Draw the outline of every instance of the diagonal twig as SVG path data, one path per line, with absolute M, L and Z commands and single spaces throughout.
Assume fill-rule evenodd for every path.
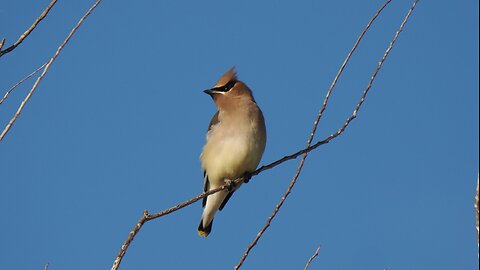
M 33 76 L 34 75 L 44 67 L 48 63 L 44 63 L 44 64 L 28 75 L 19 81 L 8 90 L 4 95 L 2 99 L 0 99 L 0 104 L 2 104 L 13 90 L 21 84 L 26 80 Z
M 309 267 L 314 258 L 317 257 L 320 250 L 321 246 L 318 246 L 318 247 L 315 252 L 309 259 L 304 268 L 304 270 L 307 270 Z
M 171 213 L 179 210 L 205 197 L 223 190 L 228 188 L 227 184 L 215 189 L 213 189 L 196 196 L 195 197 L 177 205 L 162 211 L 158 212 L 154 214 L 149 214 L 147 210 L 144 210 L 142 216 L 129 234 L 123 245 L 121 247 L 115 259 L 111 269 L 114 270 L 118 269 L 125 254 L 128 248 L 136 235 L 147 221 L 152 220 Z M 243 177 L 231 182 L 239 183 L 243 181 Z
M 45 9 L 29 28 L 24 32 L 14 44 L 4 50 L 1 50 L 5 41 L 5 39 L 3 39 L 0 45 L 0 57 L 4 56 L 3 55 L 12 51 L 19 45 L 23 42 L 23 41 L 35 28 L 46 16 L 49 12 L 52 7 L 54 6 L 57 1 L 58 0 L 52 0 L 52 1 Z
M 0 135 L 0 142 L 1 142 L 13 124 L 21 113 L 26 104 L 30 98 L 49 69 L 52 63 L 53 63 L 64 47 L 75 33 L 77 29 L 81 26 L 84 21 L 98 5 L 102 0 L 97 0 L 90 8 L 81 18 L 66 38 L 58 48 L 55 53 L 45 66 L 42 73 L 38 78 L 25 98 L 22 102 L 18 109 L 3 131 Z
M 377 11 L 370 20 L 365 27 L 357 39 L 354 45 L 348 54 L 333 81 L 325 97 L 324 101 L 315 121 L 310 137 L 306 146 L 310 145 L 316 132 L 317 127 L 320 120 L 326 108 L 331 94 L 335 86 L 345 67 L 353 54 L 357 48 L 360 42 L 365 34 L 369 29 L 371 25 L 379 15 L 384 9 L 392 0 L 387 0 Z
M 367 95 L 379 71 L 389 54 L 393 46 L 404 26 L 408 20 L 415 7 L 419 0 L 413 1 L 413 3 L 406 16 L 402 22 L 394 37 L 390 43 L 382 58 L 379 62 L 359 102 L 356 106 L 351 116 L 347 120 L 341 128 L 335 133 L 329 136 L 325 141 L 327 142 L 341 134 L 345 130 L 349 123 L 355 119 L 359 110 L 364 102 Z M 266 225 L 262 229 L 257 235 L 257 236 L 250 246 L 249 246 L 239 262 L 235 267 L 237 270 L 241 265 L 250 251 L 269 226 L 271 221 L 275 216 L 278 212 L 283 203 L 290 192 L 303 166 L 303 162 L 306 156 L 304 155 L 295 175 L 291 182 L 291 183 L 286 192 L 267 221 Z
M 358 104 L 356 106 L 351 116 L 347 120 L 341 128 L 335 133 L 331 135 L 326 139 L 315 144 L 315 148 L 322 144 L 322 142 L 327 143 L 332 139 L 340 135 L 347 127 L 357 116 L 359 110 L 364 102 L 367 95 L 379 71 L 389 54 L 400 33 L 405 25 L 419 0 L 415 0 L 401 24 L 399 28 L 396 32 L 394 37 L 390 43 L 382 58 L 378 63 L 377 67 L 374 72 L 365 89 Z M 295 175 L 292 180 L 287 190 L 274 210 L 268 219 L 265 226 L 261 230 L 257 235 L 253 242 L 249 246 L 243 255 L 239 262 L 233 269 L 238 269 L 242 264 L 248 255 L 249 251 L 255 246 L 259 239 L 270 225 L 271 222 L 276 215 L 286 199 L 297 179 L 303 166 L 306 155 L 304 155 Z M 313 134 L 309 137 L 312 138 Z M 315 125 L 318 123 L 316 121 Z
M 328 90 L 323 103 L 317 116 L 307 143 L 307 148 L 310 147 L 314 137 L 320 120 L 326 108 L 330 96 L 338 80 L 350 58 L 355 51 L 364 35 L 368 30 L 373 22 L 383 10 L 392 0 L 387 0 L 377 11 L 367 24 L 359 36 L 346 58 Z M 291 192 L 301 172 L 308 154 L 308 152 L 305 152 L 302 158 L 294 176 L 291 181 L 289 186 L 279 202 L 276 206 L 266 223 L 246 250 L 237 264 L 233 269 L 239 269 L 249 254 L 249 253 L 258 242 L 261 237 L 268 228 L 285 201 Z M 341 134 L 345 129 L 353 118 L 351 120 L 346 122 L 337 132 L 335 137 Z M 363 97 L 353 113 L 356 118 L 356 112 L 360 107 L 364 99 Z M 329 140 L 333 139 L 332 134 Z M 366 89 L 370 89 L 369 85 Z
M 477 185 L 475 198 L 474 207 L 476 211 L 476 221 L 477 239 L 477 252 L 479 252 L 478 247 L 479 249 L 479 240 L 480 242 L 479 233 L 479 186 L 480 174 L 478 174 L 477 177 Z M 477 255 L 478 257 L 480 253 L 477 253 Z

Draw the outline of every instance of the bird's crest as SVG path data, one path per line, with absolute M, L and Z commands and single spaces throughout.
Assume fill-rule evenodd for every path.
M 216 87 L 222 86 L 226 84 L 230 81 L 233 80 L 237 80 L 236 72 L 235 70 L 235 66 L 234 66 L 230 69 L 223 75 L 221 77 L 217 82 L 215 86 Z

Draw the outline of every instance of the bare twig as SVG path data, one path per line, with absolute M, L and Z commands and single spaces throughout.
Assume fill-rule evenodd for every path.
M 148 212 L 145 210 L 141 217 L 133 229 L 129 234 L 126 241 L 125 242 L 121 247 L 121 248 L 113 264 L 111 270 L 118 269 L 118 268 L 124 255 L 130 244 L 133 240 L 136 235 L 143 225 L 147 220 Z
M 477 239 L 477 252 L 479 252 L 478 247 L 479 249 L 479 240 L 480 242 L 479 233 L 479 186 L 480 174 L 478 175 L 477 176 L 477 186 L 475 198 L 474 206 L 476 210 L 476 221 Z M 477 255 L 478 257 L 478 254 Z
M 317 257 L 320 250 L 321 246 L 318 246 L 318 247 L 315 252 L 309 259 L 307 263 L 304 268 L 304 270 L 307 270 L 309 267 L 314 258 Z
M 144 223 L 150 220 L 155 219 L 160 217 L 171 213 L 181 209 L 207 196 L 228 188 L 227 184 L 217 188 L 213 189 L 196 196 L 193 198 L 175 206 L 154 214 L 149 214 L 146 209 L 142 215 L 142 216 L 129 234 L 127 238 L 122 246 L 115 259 L 111 269 L 114 270 L 118 269 L 123 258 L 128 248 L 136 235 L 140 230 Z M 236 180 L 238 184 L 244 178 L 242 178 Z
M 5 38 L 3 38 L 0 43 L 0 51 L 3 46 L 5 42 Z
M 231 181 L 231 182 L 220 187 L 200 194 L 191 199 L 170 208 L 154 214 L 150 214 L 145 210 L 142 216 L 128 236 L 117 255 L 111 269 L 116 270 L 119 266 L 129 246 L 138 232 L 139 232 L 141 228 L 146 222 L 179 210 L 205 197 L 230 187 L 230 185 L 237 185 L 244 182 L 245 178 L 243 177 Z M 342 127 L 328 137 L 290 155 L 288 155 L 269 164 L 262 166 L 252 173 L 251 176 L 257 175 L 264 171 L 271 169 L 289 160 L 295 159 L 301 155 L 309 152 L 317 148 L 322 145 L 326 144 L 343 133 L 343 132 L 353 119 L 355 119 L 358 111 L 361 107 L 375 77 L 394 43 L 406 20 L 404 20 L 399 31 L 390 45 L 371 79 L 364 92 L 360 101 L 357 105 L 353 113 L 347 120 Z M 407 20 L 413 8 L 412 8 L 406 18 Z M 325 101 L 323 106 L 328 105 Z M 342 65 L 342 71 L 344 66 Z M 392 0 L 386 2 L 388 3 Z
M 49 60 L 44 69 L 42 73 L 37 79 L 30 91 L 22 102 L 15 114 L 6 126 L 2 133 L 0 135 L 0 141 L 2 141 L 5 136 L 22 111 L 24 107 L 32 95 L 52 64 L 55 60 L 64 47 L 69 41 L 78 28 L 82 25 L 83 22 L 91 13 L 98 5 L 102 0 L 97 0 L 90 8 L 81 18 L 63 42 L 58 48 L 53 57 Z
M 325 110 L 329 100 L 329 98 L 335 86 L 345 67 L 358 46 L 364 35 L 369 29 L 371 25 L 383 10 L 392 0 L 387 0 L 377 11 L 367 24 L 357 39 L 354 45 L 347 56 L 339 70 L 332 83 L 325 97 L 324 101 L 315 121 L 310 137 L 308 141 L 307 148 L 311 143 L 315 134 L 318 124 Z
M 323 103 L 315 121 L 309 138 L 307 144 L 307 148 L 309 148 L 314 137 L 319 122 L 326 108 L 330 96 L 335 86 L 337 81 L 346 65 L 366 32 L 370 27 L 373 22 L 383 10 L 392 0 L 387 0 L 377 11 L 368 23 L 357 39 L 353 47 L 347 56 L 331 85 L 329 90 L 328 90 Z M 266 223 L 246 250 L 237 264 L 233 269 L 239 269 L 247 257 L 249 253 L 258 242 L 261 237 L 268 228 L 290 193 L 297 181 L 305 162 L 308 152 L 305 152 L 302 158 L 295 174 L 291 181 L 289 186 L 279 202 L 268 219 Z M 325 141 L 326 144 L 327 142 L 341 134 L 352 120 L 356 117 L 356 113 L 362 104 L 371 84 L 369 84 L 365 92 L 351 117 L 347 121 L 336 133 L 331 135 Z M 372 83 L 381 65 L 380 63 L 372 78 L 371 81 Z
M 14 85 L 5 93 L 3 97 L 0 101 L 0 103 L 1 105 L 4 101 L 12 91 L 26 80 L 28 79 L 42 69 L 48 63 L 44 63 L 44 64 L 28 75 L 22 79 Z
M 25 31 L 13 45 L 0 52 L 0 57 L 1 57 L 5 54 L 10 52 L 23 42 L 23 41 L 35 28 L 46 16 L 49 12 L 52 7 L 54 6 L 57 1 L 58 0 L 52 0 L 52 1 L 45 9 L 29 28 Z M 5 40 L 3 38 L 0 48 L 2 47 Z
M 381 60 L 378 64 L 359 102 L 355 108 L 352 114 L 338 131 L 330 136 L 322 142 L 328 143 L 332 139 L 340 135 L 346 128 L 352 120 L 356 118 L 358 111 L 362 105 L 368 93 L 375 78 L 398 37 L 404 26 L 410 16 L 418 1 L 419 0 L 413 2 L 413 4 L 399 28 Z M 239 269 L 248 255 L 251 249 L 255 246 L 259 239 L 270 225 L 271 222 L 276 215 L 283 204 L 287 197 L 290 193 L 299 175 L 304 164 L 305 159 L 307 155 L 305 153 L 297 169 L 296 173 L 291 182 L 287 190 L 281 199 L 268 219 L 264 227 L 259 232 L 254 240 L 249 246 L 243 255 L 239 262 L 233 269 Z M 310 137 L 309 142 L 310 143 L 316 129 L 317 122 L 316 120 L 312 133 Z M 318 145 L 319 146 L 321 142 L 320 142 L 312 146 Z M 321 116 L 322 109 L 319 115 Z M 327 93 L 328 98 L 329 93 Z

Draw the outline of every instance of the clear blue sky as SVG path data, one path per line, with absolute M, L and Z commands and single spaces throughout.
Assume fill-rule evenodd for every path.
M 2 269 L 42 269 L 47 261 L 51 269 L 109 269 L 120 247 L 145 208 L 154 213 L 201 193 L 203 183 L 199 159 L 208 123 L 215 110 L 212 100 L 201 91 L 212 86 L 221 74 L 236 64 L 239 77 L 251 87 L 265 115 L 268 131 L 267 147 L 261 165 L 303 148 L 327 89 L 361 30 L 383 1 L 246 1 L 240 2 L 104 1 L 82 26 L 58 58 L 6 138 L 0 144 L 0 260 Z M 478 1 L 425 1 L 420 2 L 375 82 L 363 108 L 344 134 L 310 154 L 299 180 L 287 202 L 244 265 L 244 269 L 301 269 L 320 243 L 322 250 L 310 269 L 478 269 L 477 245 L 473 201 L 479 162 L 479 54 Z M 206 239 L 198 237 L 196 230 L 202 210 L 199 203 L 145 225 L 126 254 L 120 269 L 231 269 L 262 226 L 287 187 L 299 161 L 294 160 L 263 173 L 241 188 L 215 220 L 214 232 Z M 350 115 L 379 60 L 413 1 L 393 1 L 367 34 L 339 82 L 318 131 L 318 140 L 335 131 Z M 13 52 L 0 58 L 0 94 L 47 60 L 93 1 L 60 1 L 37 29 Z M 0 34 L 9 46 L 33 21 L 50 1 L 5 1 L 0 8 Z M 16 90 L 0 108 L 0 124 L 4 127 L 35 80 L 29 81 Z

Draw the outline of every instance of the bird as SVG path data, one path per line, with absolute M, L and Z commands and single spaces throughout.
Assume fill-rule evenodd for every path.
M 266 128 L 263 113 L 257 104 L 249 87 L 237 78 L 235 67 L 232 68 L 222 75 L 213 88 L 204 90 L 213 100 L 217 108 L 217 112 L 213 116 L 208 127 L 205 144 L 200 157 L 204 179 L 204 192 L 220 187 L 228 182 L 244 176 L 247 183 L 250 178 L 251 173 L 255 171 L 263 155 L 266 144 Z M 203 211 L 198 229 L 198 234 L 203 237 L 207 237 L 211 233 L 213 221 L 217 211 L 223 209 L 235 191 L 239 188 L 241 183 L 230 189 L 223 190 L 205 197 L 202 202 Z

